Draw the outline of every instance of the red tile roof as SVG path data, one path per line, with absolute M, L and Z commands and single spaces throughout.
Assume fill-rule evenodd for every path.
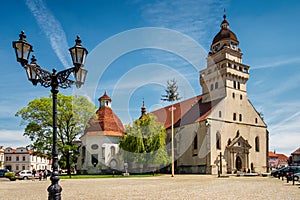
M 271 157 L 278 157 L 277 154 L 276 154 L 273 152 L 268 152 L 268 156 Z
M 286 155 L 282 154 L 277 154 L 279 161 L 281 161 L 285 162 L 289 159 Z
M 102 99 L 109 100 L 111 101 L 112 100 L 106 93 L 106 91 L 103 96 L 98 99 L 100 102 Z
M 100 107 L 96 112 L 96 117 L 94 117 L 89 121 L 89 125 L 85 131 L 85 135 L 91 135 L 95 136 L 96 135 L 117 136 L 123 136 L 124 134 L 124 129 L 123 125 L 121 121 L 111 108 L 106 106 L 100 106 Z M 106 99 L 110 101 L 111 101 L 111 98 L 105 92 L 103 96 L 99 98 L 100 103 L 102 99 Z
M 281 161 L 285 162 L 289 159 L 286 155 L 282 154 L 277 154 L 273 152 L 268 152 L 268 156 L 270 157 L 274 157 L 278 158 L 279 161 Z
M 203 103 L 202 102 L 202 96 L 200 95 L 174 104 L 173 107 L 175 108 L 174 113 L 174 126 L 177 127 L 184 125 L 190 124 L 204 120 L 211 112 L 214 107 L 219 103 L 221 99 L 216 100 L 211 102 Z M 170 128 L 172 124 L 171 121 L 171 109 L 172 105 L 168 106 L 152 112 L 151 113 L 157 117 L 157 121 L 163 124 L 166 129 Z

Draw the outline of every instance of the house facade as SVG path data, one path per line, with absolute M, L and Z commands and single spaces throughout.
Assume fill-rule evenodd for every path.
M 48 158 L 47 155 L 42 154 L 38 154 L 38 155 L 34 154 L 33 150 L 28 150 L 24 147 L 19 147 L 15 149 L 10 147 L 9 147 L 5 149 L 4 154 L 5 159 L 4 164 L 4 168 L 15 171 L 28 170 L 36 169 L 37 170 L 51 169 L 51 162 Z
M 213 39 L 207 58 L 207 64 L 206 68 L 200 71 L 200 84 L 202 88 L 202 95 L 197 96 L 174 104 L 175 109 L 174 114 L 175 140 L 175 169 L 177 173 L 201 173 L 205 174 L 232 173 L 239 171 L 249 171 L 262 173 L 267 171 L 268 161 L 268 135 L 267 126 L 248 98 L 246 85 L 249 78 L 249 71 L 250 67 L 242 62 L 242 58 L 243 54 L 239 47 L 239 41 L 234 33 L 229 28 L 229 24 L 224 14 L 224 19 L 220 26 L 220 30 Z M 170 110 L 171 106 L 169 106 L 152 112 L 167 130 L 168 136 L 167 141 L 170 152 L 171 124 L 171 114 Z
M 91 118 L 83 136 L 80 139 L 82 143 L 80 149 L 80 154 L 77 161 L 77 172 L 81 174 L 91 174 L 110 173 L 114 170 L 120 170 L 124 168 L 122 160 L 119 155 L 119 145 L 118 145 L 124 134 L 124 129 L 123 125 L 121 121 L 111 108 L 111 104 L 112 100 L 105 92 L 104 95 L 99 98 L 100 107 L 96 112 L 96 117 Z
M 284 167 L 288 166 L 288 161 L 289 159 L 286 155 L 282 154 L 278 154 L 274 152 L 269 152 L 268 155 L 268 160 L 270 169 L 275 169 Z
M 291 152 L 292 158 L 293 163 L 291 164 L 296 165 L 300 165 L 300 148 L 299 148 L 296 150 L 292 153 Z

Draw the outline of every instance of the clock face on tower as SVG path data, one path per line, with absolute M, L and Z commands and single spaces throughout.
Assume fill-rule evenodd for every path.
M 116 160 L 112 160 L 110 163 L 110 167 L 112 168 L 116 168 L 117 164 Z

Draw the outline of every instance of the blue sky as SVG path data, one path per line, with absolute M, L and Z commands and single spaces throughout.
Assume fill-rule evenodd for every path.
M 1 23 L 0 44 L 1 73 L 0 86 L 1 91 L 0 102 L 0 145 L 14 147 L 27 145 L 30 141 L 22 136 L 23 126 L 19 126 L 21 119 L 14 116 L 17 111 L 26 105 L 32 99 L 49 95 L 50 91 L 40 86 L 34 87 L 27 79 L 25 72 L 16 61 L 11 42 L 17 39 L 21 30 L 25 31 L 28 40 L 33 46 L 39 65 L 48 70 L 55 68 L 61 70 L 71 66 L 71 60 L 67 49 L 74 45 L 75 35 L 80 35 L 84 45 L 89 51 L 86 67 L 89 71 L 85 86 L 79 90 L 74 89 L 60 90 L 63 94 L 85 94 L 98 106 L 97 100 L 106 90 L 113 99 L 112 106 L 123 122 L 128 123 L 139 116 L 143 97 L 148 111 L 167 105 L 159 100 L 167 81 L 174 77 L 178 80 L 181 96 L 185 99 L 202 93 L 199 83 L 199 70 L 206 67 L 205 59 L 213 38 L 218 31 L 225 7 L 231 30 L 235 32 L 240 42 L 240 47 L 243 53 L 243 63 L 250 65 L 250 78 L 247 84 L 248 96 L 258 111 L 262 111 L 270 133 L 270 150 L 275 150 L 288 155 L 300 146 L 300 106 L 299 102 L 300 60 L 300 47 L 298 39 L 300 32 L 298 24 L 300 20 L 300 2 L 295 0 L 283 1 L 278 0 L 250 1 L 229 0 L 225 1 L 203 0 L 144 1 L 140 0 L 124 1 L 106 1 L 88 0 L 84 1 L 34 0 L 21 1 L 15 0 L 2 2 L 0 15 Z

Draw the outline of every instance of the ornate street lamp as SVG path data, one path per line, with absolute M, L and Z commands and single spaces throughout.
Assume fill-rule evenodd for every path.
M 87 73 L 87 70 L 83 69 L 88 51 L 83 47 L 82 47 L 80 38 L 78 35 L 77 37 L 75 46 L 69 49 L 71 54 L 74 67 L 61 71 L 57 73 L 56 69 L 52 69 L 52 73 L 48 71 L 43 69 L 38 65 L 37 65 L 35 56 L 32 56 L 30 64 L 28 64 L 28 60 L 31 52 L 33 51 L 32 46 L 26 40 L 26 36 L 23 30 L 19 36 L 19 40 L 13 42 L 13 47 L 15 50 L 17 61 L 18 63 L 19 61 L 26 71 L 28 79 L 35 86 L 39 83 L 45 88 L 51 87 L 51 90 L 53 102 L 53 137 L 52 160 L 53 158 L 52 166 L 53 172 L 51 175 L 51 184 L 48 188 L 48 200 L 60 200 L 62 188 L 58 183 L 59 182 L 58 163 L 57 131 L 57 95 L 59 91 L 58 87 L 65 89 L 71 87 L 74 83 L 78 89 L 84 84 Z M 75 81 L 69 79 L 70 73 L 74 73 Z

